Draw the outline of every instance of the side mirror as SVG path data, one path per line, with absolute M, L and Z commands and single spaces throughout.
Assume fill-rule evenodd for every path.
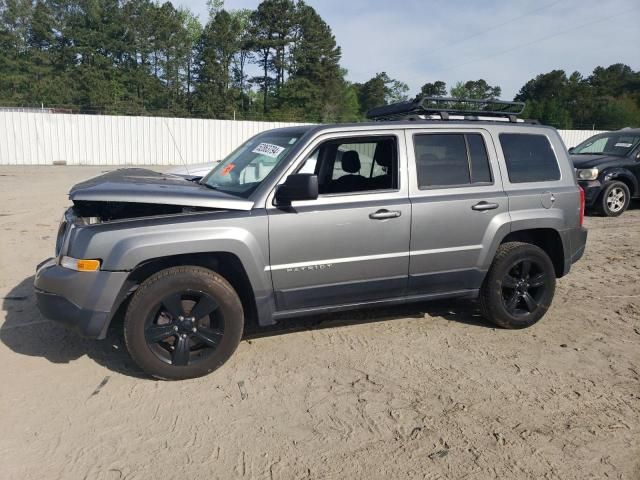
M 571 147 L 568 149 L 568 153 L 571 154 L 574 152 L 575 148 L 576 147 Z
M 293 174 L 288 176 L 284 183 L 277 188 L 275 196 L 276 203 L 280 205 L 289 205 L 292 201 L 309 200 L 314 200 L 318 198 L 318 177 L 314 174 Z

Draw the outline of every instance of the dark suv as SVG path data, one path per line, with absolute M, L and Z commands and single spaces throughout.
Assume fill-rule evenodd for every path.
M 585 192 L 587 208 L 598 211 L 607 216 L 619 216 L 628 208 L 631 198 L 636 198 L 640 196 L 640 129 L 625 128 L 621 130 L 595 135 L 576 147 L 569 149 L 579 183 Z

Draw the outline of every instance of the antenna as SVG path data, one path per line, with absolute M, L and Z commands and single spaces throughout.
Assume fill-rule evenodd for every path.
M 167 122 L 165 117 L 162 117 L 164 123 L 170 135 L 174 145 L 175 149 L 176 149 L 185 169 L 187 170 L 187 174 L 190 175 L 189 168 L 182 155 L 179 146 L 178 146 L 172 131 Z

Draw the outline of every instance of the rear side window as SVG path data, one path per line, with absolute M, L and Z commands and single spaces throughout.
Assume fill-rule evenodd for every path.
M 491 183 L 492 179 L 486 147 L 481 134 L 425 134 L 414 136 L 414 146 L 416 158 L 418 181 L 419 188 L 435 188 L 451 186 L 460 186 L 481 183 Z
M 547 137 L 543 135 L 502 133 L 499 137 L 506 163 L 510 182 L 515 183 L 552 181 L 561 179 L 557 160 Z

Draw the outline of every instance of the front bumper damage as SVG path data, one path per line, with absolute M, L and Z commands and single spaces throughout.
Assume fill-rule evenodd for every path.
M 101 339 L 105 338 L 107 329 L 117 304 L 117 300 L 122 294 L 124 285 L 129 272 L 112 272 L 108 271 L 80 272 L 61 267 L 56 260 L 52 258 L 41 263 L 37 268 L 34 283 L 37 305 L 42 315 L 75 331 L 84 337 Z

